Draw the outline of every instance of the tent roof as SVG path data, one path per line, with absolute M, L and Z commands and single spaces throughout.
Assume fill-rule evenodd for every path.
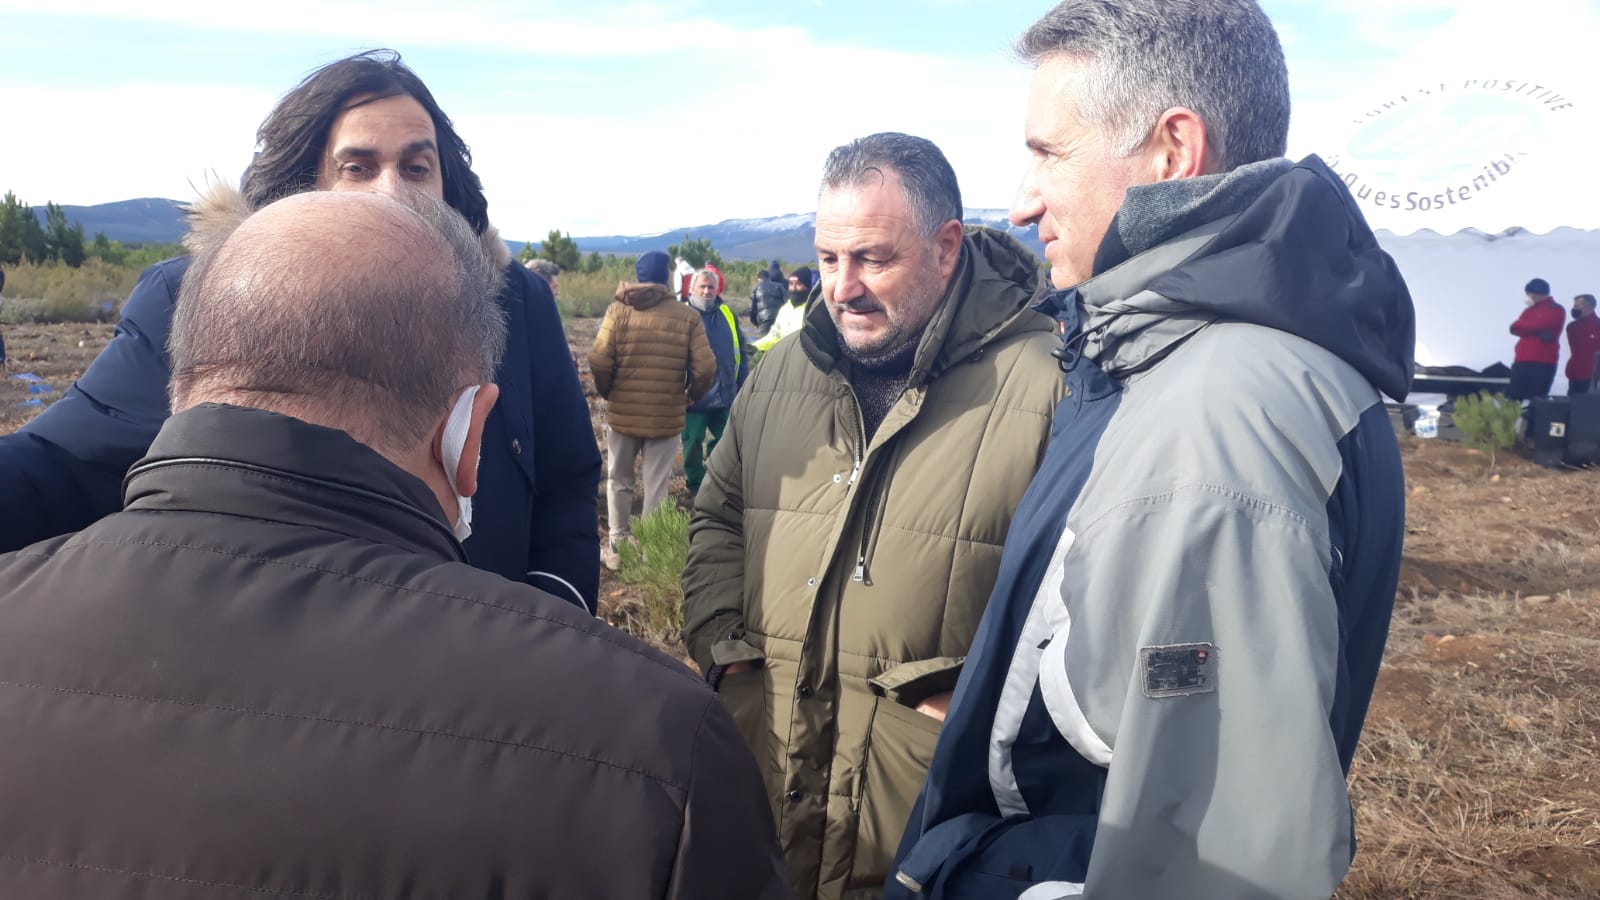
M 1589 0 L 1530 0 L 1514 7 L 1482 2 L 1461 12 L 1388 70 L 1355 88 L 1321 120 L 1308 123 L 1291 136 L 1293 156 L 1317 153 L 1345 178 L 1372 227 L 1401 235 L 1427 230 L 1446 235 L 1472 229 L 1491 235 L 1514 229 L 1543 234 L 1559 228 L 1600 229 L 1600 182 L 1589 176 L 1591 147 L 1600 130 L 1600 80 L 1591 72 L 1593 47 L 1600 46 L 1600 14 Z

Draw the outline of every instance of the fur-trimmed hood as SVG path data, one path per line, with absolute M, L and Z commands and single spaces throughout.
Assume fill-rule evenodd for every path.
M 230 185 L 216 185 L 207 190 L 193 203 L 183 207 L 190 225 L 190 231 L 183 239 L 183 245 L 191 253 L 197 253 L 226 239 L 252 212 L 240 191 Z M 498 229 L 491 224 L 479 235 L 483 248 L 495 266 L 491 286 L 493 294 L 498 295 L 505 285 L 507 267 L 512 261 L 509 248 L 499 235 Z

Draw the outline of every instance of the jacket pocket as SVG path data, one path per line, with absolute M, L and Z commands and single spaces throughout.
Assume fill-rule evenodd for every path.
M 718 685 L 718 693 L 723 704 L 734 720 L 741 736 L 760 761 L 765 742 L 767 700 L 765 686 L 765 671 L 761 667 L 750 671 L 723 676 Z
M 777 816 L 776 798 L 781 794 L 782 770 L 776 765 L 768 713 L 770 700 L 766 686 L 767 670 L 759 667 L 752 671 L 723 676 L 718 685 L 718 693 L 722 703 L 734 720 L 739 733 L 758 765 L 769 801 L 774 804 L 774 816 Z
M 848 887 L 881 886 L 892 867 L 893 859 L 934 754 L 941 722 L 882 696 L 875 699 L 859 788 L 858 826 Z

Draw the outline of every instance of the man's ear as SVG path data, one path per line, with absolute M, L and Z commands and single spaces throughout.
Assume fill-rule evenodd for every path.
M 1148 140 L 1146 157 L 1150 165 L 1150 173 L 1153 181 L 1164 181 L 1210 174 L 1216 171 L 1205 124 L 1197 112 L 1182 107 L 1174 107 L 1164 112 Z
M 955 219 L 947 220 L 936 232 L 934 238 L 939 270 L 941 278 L 947 281 L 954 272 L 960 256 L 964 232 L 963 222 Z
M 498 397 L 499 391 L 497 384 L 481 384 L 472 404 L 468 434 L 456 474 L 456 483 L 459 494 L 464 497 L 472 497 L 477 491 L 477 471 L 485 422 Z

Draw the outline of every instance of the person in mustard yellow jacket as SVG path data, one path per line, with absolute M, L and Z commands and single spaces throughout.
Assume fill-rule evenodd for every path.
M 616 543 L 630 536 L 629 518 L 633 513 L 635 459 L 643 455 L 645 514 L 666 500 L 688 405 L 701 397 L 713 386 L 717 365 L 698 313 L 681 303 L 667 285 L 670 261 L 665 253 L 654 251 L 643 254 L 636 265 L 637 283 L 620 285 L 615 300 L 608 308 L 588 358 L 598 394 L 607 401 L 605 433 L 608 457 L 607 484 L 609 545 L 602 549 L 602 561 L 614 571 L 617 567 Z

